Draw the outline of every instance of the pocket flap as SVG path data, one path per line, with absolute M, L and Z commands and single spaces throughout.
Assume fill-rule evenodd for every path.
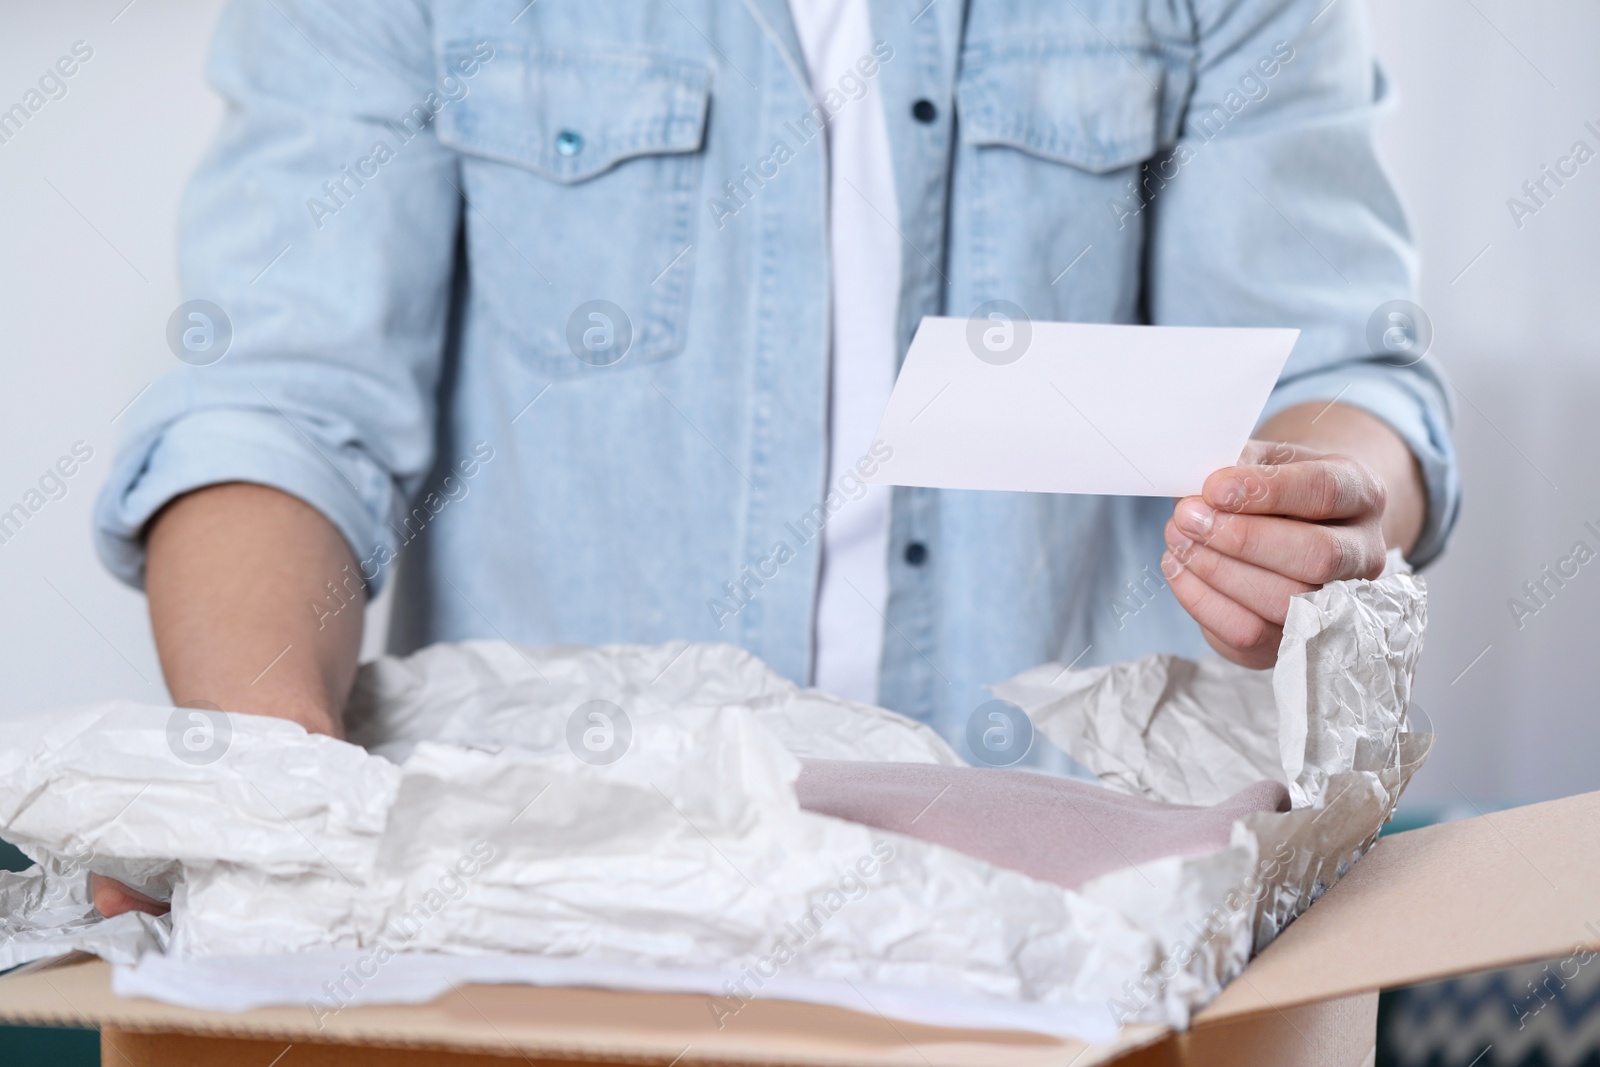
M 1132 165 L 1153 156 L 1162 142 L 1164 84 L 1169 80 L 1166 61 L 1147 51 L 1074 45 L 1057 48 L 1038 46 L 1015 52 L 968 56 L 957 87 L 962 139 L 970 144 L 1010 146 L 1040 157 L 1099 174 Z
M 442 108 L 435 121 L 439 141 L 457 150 L 521 166 L 557 181 L 571 183 L 595 176 L 631 157 L 650 154 L 695 152 L 702 146 L 709 95 L 709 75 L 705 66 L 651 55 L 565 49 L 548 50 L 496 42 L 496 53 L 467 84 L 466 96 Z M 458 44 L 446 48 L 440 59 L 447 70 L 471 55 L 472 45 Z

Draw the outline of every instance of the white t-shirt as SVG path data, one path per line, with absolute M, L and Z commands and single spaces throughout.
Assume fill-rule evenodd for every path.
M 887 486 L 862 486 L 852 469 L 867 452 L 890 395 L 896 372 L 896 328 L 902 252 L 895 223 L 898 213 L 887 124 L 876 76 L 864 76 L 859 63 L 876 70 L 867 0 L 789 0 L 816 99 L 837 105 L 828 124 L 831 285 L 829 433 L 829 486 L 847 499 L 823 529 L 813 685 L 849 699 L 876 704 L 888 588 L 888 553 L 891 491 Z

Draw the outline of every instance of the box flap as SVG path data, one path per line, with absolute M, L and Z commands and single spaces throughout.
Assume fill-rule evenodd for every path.
M 1196 1017 L 1196 1025 L 1313 1002 L 1568 955 L 1579 948 L 1600 946 L 1600 795 L 1600 791 L 1389 836 L 1383 839 L 1312 907 L 1275 939 L 1217 999 Z

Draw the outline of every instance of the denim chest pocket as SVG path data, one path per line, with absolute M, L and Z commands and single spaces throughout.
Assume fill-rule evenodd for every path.
M 1037 42 L 1006 48 L 974 48 L 965 56 L 957 91 L 962 143 L 973 146 L 1011 148 L 1043 161 L 1065 164 L 1090 174 L 1106 174 L 1139 164 L 1175 139 L 1181 101 L 1179 60 L 1149 49 Z
M 480 62 L 462 97 L 445 105 L 434 120 L 437 138 L 460 155 L 474 309 L 543 376 L 564 377 L 616 371 L 668 358 L 683 350 L 691 286 L 696 204 L 709 95 L 709 73 L 705 65 L 638 52 L 539 48 L 496 40 L 492 59 Z M 476 44 L 443 49 L 440 60 L 447 71 L 467 60 Z
M 967 313 L 988 300 L 1005 298 L 1036 319 L 1133 322 L 1138 313 L 1144 218 L 1139 205 L 1139 166 L 1175 142 L 1187 69 L 1186 58 L 1131 35 L 1114 46 L 1100 40 L 1009 40 L 970 44 L 964 51 L 957 85 L 958 145 L 954 174 L 951 232 L 953 255 L 968 267 L 964 285 L 952 294 L 954 313 Z

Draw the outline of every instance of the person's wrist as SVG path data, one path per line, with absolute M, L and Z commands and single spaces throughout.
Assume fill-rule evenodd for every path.
M 202 698 L 198 694 L 177 697 L 174 702 L 180 706 L 211 708 L 228 712 L 281 719 L 296 723 L 310 733 L 321 734 L 343 739 L 342 717 L 334 708 L 328 697 L 312 688 L 281 686 L 258 689 L 249 689 L 222 694 L 220 699 Z

